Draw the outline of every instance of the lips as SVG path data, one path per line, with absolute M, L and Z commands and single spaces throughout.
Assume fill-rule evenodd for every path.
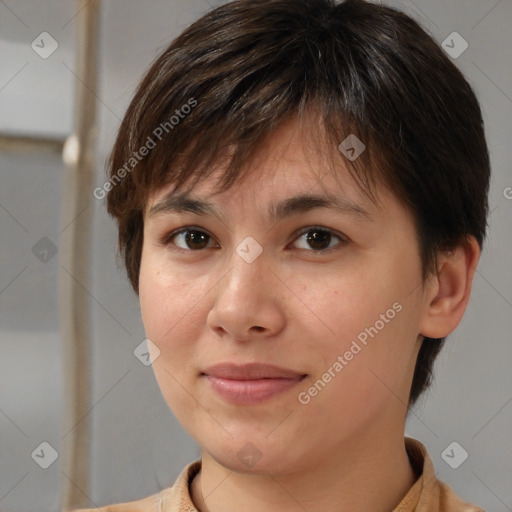
M 220 363 L 209 368 L 203 372 L 207 375 L 224 379 L 245 380 L 266 379 L 277 378 L 292 379 L 304 375 L 287 369 L 272 365 L 257 363 L 251 363 L 242 365 L 238 365 L 230 363 Z
M 258 363 L 254 363 L 242 365 L 237 365 L 230 363 L 220 363 L 205 370 L 202 374 L 210 384 L 212 390 L 229 402 L 241 405 L 250 405 L 264 401 L 283 393 L 297 385 L 306 375 L 298 372 L 277 366 Z

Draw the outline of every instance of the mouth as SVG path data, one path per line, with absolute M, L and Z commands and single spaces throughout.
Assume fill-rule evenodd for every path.
M 239 405 L 250 405 L 266 401 L 291 389 L 304 379 L 307 375 L 291 370 L 271 365 L 256 363 L 237 365 L 230 363 L 222 363 L 211 367 L 200 374 L 205 378 L 213 391 L 228 402 Z

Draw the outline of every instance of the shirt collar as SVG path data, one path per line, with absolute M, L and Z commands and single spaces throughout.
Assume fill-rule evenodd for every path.
M 441 512 L 485 512 L 481 509 L 461 501 L 447 485 L 437 479 L 432 461 L 429 456 L 425 447 L 422 443 L 412 438 L 405 437 L 405 448 L 412 467 L 417 477 L 416 481 L 398 505 L 392 512 L 431 512 L 435 510 Z M 190 493 L 190 486 L 193 479 L 201 469 L 201 460 L 196 460 L 184 468 L 172 488 L 166 493 L 162 509 L 169 512 L 196 512 Z

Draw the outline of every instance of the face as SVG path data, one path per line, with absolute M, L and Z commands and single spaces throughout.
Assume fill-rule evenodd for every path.
M 291 119 L 282 124 L 264 147 L 246 179 L 223 193 L 214 193 L 217 170 L 189 194 L 189 199 L 210 203 L 210 210 L 179 201 L 165 187 L 149 197 L 145 218 L 139 292 L 144 327 L 153 347 L 153 369 L 165 400 L 185 429 L 212 458 L 232 470 L 286 472 L 309 467 L 329 457 L 341 456 L 349 444 L 402 429 L 418 345 L 420 317 L 424 306 L 419 252 L 414 224 L 404 207 L 385 187 L 377 188 L 378 203 L 370 201 L 351 178 L 339 152 L 333 169 L 318 151 L 308 151 L 308 132 Z M 303 195 L 316 196 L 317 200 L 292 200 Z M 323 204 L 337 199 L 337 207 Z

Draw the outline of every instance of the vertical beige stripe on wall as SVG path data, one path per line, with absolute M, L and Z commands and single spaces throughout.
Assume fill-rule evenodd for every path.
M 68 63 L 75 77 L 75 104 L 73 133 L 67 140 L 63 155 L 66 164 L 63 183 L 61 214 L 61 238 L 59 242 L 59 315 L 63 370 L 63 405 L 62 436 L 60 448 L 61 488 L 61 510 L 65 511 L 94 504 L 90 501 L 90 452 L 91 434 L 90 429 L 92 400 L 91 393 L 91 352 L 92 344 L 91 311 L 92 298 L 88 294 L 92 288 L 92 226 L 95 207 L 92 194 L 96 151 L 97 55 L 100 0 L 79 0 L 76 6 L 76 40 L 75 63 Z

